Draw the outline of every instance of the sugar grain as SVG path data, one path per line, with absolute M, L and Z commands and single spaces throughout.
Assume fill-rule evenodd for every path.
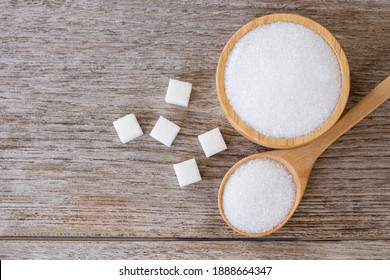
M 225 87 L 227 96 L 233 109 L 246 124 L 261 134 L 277 138 L 293 138 L 308 134 L 322 125 L 332 113 L 339 99 L 341 90 L 341 80 L 340 67 L 336 56 L 329 44 L 314 31 L 302 25 L 288 22 L 277 22 L 260 26 L 247 33 L 235 45 L 228 56 L 225 68 Z
M 272 229 L 281 223 L 291 210 L 294 204 L 296 195 L 296 188 L 291 174 L 283 164 L 275 160 L 266 158 L 257 158 L 249 161 L 239 167 L 235 171 L 230 177 L 225 186 L 222 198 L 224 213 L 226 217 L 233 226 L 242 231 L 250 233 L 261 233 Z

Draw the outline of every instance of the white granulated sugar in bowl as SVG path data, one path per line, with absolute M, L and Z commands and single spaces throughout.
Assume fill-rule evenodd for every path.
M 341 71 L 337 58 L 330 45 L 319 35 L 309 28 L 299 24 L 287 22 L 276 22 L 257 27 L 246 34 L 235 44 L 227 59 L 224 73 L 226 94 L 232 107 L 239 117 L 249 126 L 261 134 L 276 138 L 296 138 L 307 134 L 318 128 L 329 118 L 337 104 L 341 93 Z
M 283 164 L 275 160 L 266 158 L 259 158 L 248 161 L 236 169 L 230 177 L 225 185 L 222 197 L 223 210 L 226 218 L 235 228 L 248 233 L 260 233 L 265 232 L 274 228 L 282 222 L 290 212 L 295 202 L 296 196 L 296 187 L 292 175 Z

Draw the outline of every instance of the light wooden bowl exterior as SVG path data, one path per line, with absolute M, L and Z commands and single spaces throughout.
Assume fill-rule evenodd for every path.
M 216 88 L 219 101 L 227 119 L 236 130 L 249 140 L 261 145 L 273 148 L 289 148 L 301 146 L 311 141 L 319 136 L 329 129 L 340 117 L 344 109 L 348 99 L 350 87 L 350 77 L 349 68 L 346 56 L 340 45 L 332 34 L 322 26 L 316 22 L 305 17 L 293 14 L 271 14 L 256 19 L 248 23 L 241 28 L 233 35 L 224 48 L 220 57 L 217 68 L 216 77 Z M 332 48 L 338 59 L 341 73 L 342 84 L 340 98 L 333 112 L 325 123 L 310 133 L 296 138 L 276 138 L 264 135 L 258 132 L 249 126 L 243 121 L 239 117 L 231 106 L 226 94 L 224 78 L 225 66 L 228 57 L 232 49 L 239 39 L 254 28 L 262 25 L 280 21 L 285 22 L 290 22 L 303 25 L 311 29 L 320 35 Z

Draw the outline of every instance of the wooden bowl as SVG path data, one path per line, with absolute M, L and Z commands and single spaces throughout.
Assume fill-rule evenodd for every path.
M 301 146 L 311 141 L 319 136 L 329 129 L 340 117 L 344 109 L 349 96 L 350 84 L 350 79 L 349 68 L 346 56 L 340 45 L 332 34 L 322 26 L 316 22 L 305 17 L 293 14 L 271 14 L 256 19 L 248 23 L 241 28 L 233 35 L 224 48 L 220 57 L 217 68 L 216 77 L 216 88 L 219 101 L 227 119 L 235 129 L 245 137 L 251 141 L 261 145 L 273 148 L 289 148 Z M 339 100 L 334 110 L 327 120 L 319 127 L 313 131 L 305 135 L 294 138 L 276 138 L 264 135 L 247 125 L 238 115 L 231 106 L 226 94 L 224 78 L 225 66 L 228 57 L 231 51 L 240 38 L 253 29 L 259 26 L 274 22 L 290 22 L 300 24 L 309 28 L 318 34 L 330 45 L 338 60 L 341 74 L 341 92 Z

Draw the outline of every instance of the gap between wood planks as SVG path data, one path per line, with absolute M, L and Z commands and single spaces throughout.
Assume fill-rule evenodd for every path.
M 68 241 L 72 242 L 77 241 L 83 242 L 98 241 L 106 242 L 109 241 L 116 242 L 120 241 L 137 242 L 161 242 L 159 241 L 168 242 L 224 242 L 228 241 L 233 242 L 239 241 L 262 242 L 277 242 L 281 241 L 288 242 L 300 241 L 315 242 L 331 242 L 354 241 L 385 241 L 390 240 L 390 238 L 382 238 L 378 239 L 370 238 L 372 239 L 362 238 L 349 238 L 348 240 L 340 239 L 320 239 L 284 238 L 274 238 L 270 237 L 264 238 L 196 238 L 198 237 L 182 238 L 178 237 L 174 238 L 166 238 L 162 237 L 160 238 L 156 238 L 148 237 L 150 238 L 128 237 L 82 237 L 70 236 L 66 237 L 46 236 L 41 236 L 37 237 L 33 236 L 0 236 L 0 241 L 25 241 L 27 242 L 34 241 L 61 242 Z

